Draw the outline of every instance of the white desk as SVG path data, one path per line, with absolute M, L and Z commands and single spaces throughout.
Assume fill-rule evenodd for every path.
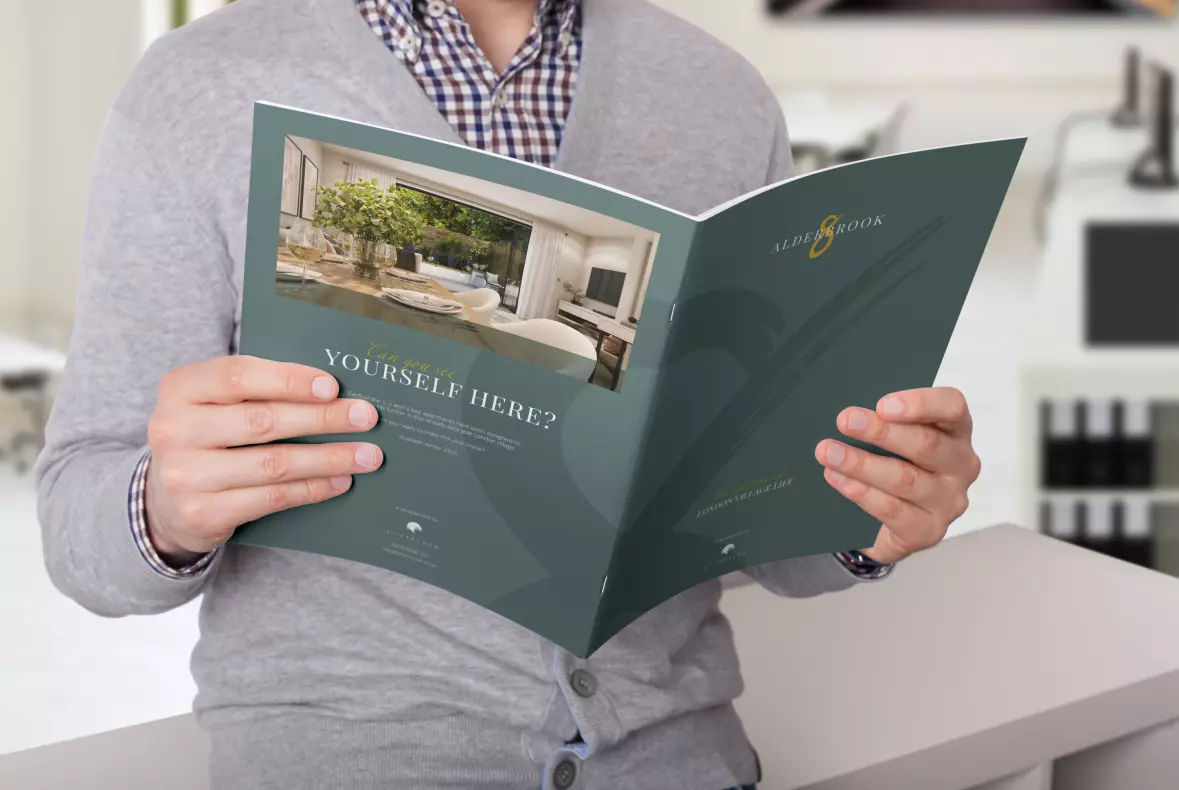
M 60 373 L 65 367 L 65 355 L 55 351 L 9 335 L 0 335 L 0 376 L 40 373 L 51 375 Z
M 1111 188 L 1109 197 L 1119 200 L 1119 192 L 1125 189 L 1130 170 L 1137 159 L 1149 147 L 1151 131 L 1145 126 L 1134 128 L 1117 128 L 1111 122 L 1112 111 L 1094 111 L 1087 113 L 1079 113 L 1064 120 L 1058 132 L 1054 160 L 1046 176 L 1037 224 L 1042 238 L 1046 238 L 1049 232 L 1047 225 L 1056 209 L 1054 204 L 1062 195 L 1075 190 L 1074 185 L 1081 182 L 1080 189 L 1084 190 L 1086 181 L 1102 184 L 1116 184 L 1116 188 Z M 1179 127 L 1176 133 L 1176 147 L 1179 151 Z
M 856 101 L 836 101 L 814 93 L 779 94 L 786 120 L 788 135 L 793 148 L 798 151 L 817 155 L 824 166 L 845 155 L 872 148 L 875 141 L 888 134 L 898 121 L 903 111 L 903 106 L 897 102 L 864 100 Z
M 906 561 L 888 581 L 810 600 L 779 599 L 752 585 L 728 590 L 721 604 L 734 627 L 747 689 L 737 704 L 751 739 L 762 755 L 766 790 L 960 790 L 1021 772 L 1048 774 L 1058 758 L 1179 719 L 1179 631 L 1159 624 L 1173 622 L 1179 609 L 1179 580 L 1101 556 L 1017 527 L 1002 526 L 967 534 Z M 1104 785 L 1104 790 L 1171 788 L 1179 769 L 1179 731 L 1171 735 L 1170 771 L 1162 784 L 1133 780 Z
M 1102 119 L 1081 123 L 1074 127 L 1063 141 L 1059 158 L 1066 172 L 1071 169 L 1107 165 L 1129 167 L 1137 156 L 1148 148 L 1150 141 L 1150 131 L 1146 127 L 1132 128 L 1119 128 L 1112 125 L 1107 116 Z
M 763 790 L 960 790 L 1022 772 L 1025 779 L 988 786 L 988 790 L 1040 789 L 1047 774 L 1080 778 L 1053 790 L 1171 790 L 1179 768 L 1179 728 L 1165 725 L 1179 716 L 1179 631 L 1169 627 L 1179 609 L 1179 581 L 1006 525 L 969 534 L 907 561 L 888 581 L 808 600 L 780 599 L 754 585 L 727 590 L 721 604 L 734 626 L 747 691 L 737 704 L 764 766 Z M 0 757 L 0 787 L 26 789 L 157 790 L 164 775 L 170 790 L 205 790 L 209 747 L 206 735 L 186 716 Z M 1082 784 L 1083 777 L 1100 776 L 1105 784 Z
M 18 790 L 208 790 L 210 742 L 190 714 L 6 755 L 0 755 L 0 788 Z
M 563 300 L 558 303 L 558 314 L 563 313 L 591 324 L 598 329 L 623 341 L 628 344 L 633 344 L 637 327 L 619 321 L 615 319 L 597 312 L 587 307 Z

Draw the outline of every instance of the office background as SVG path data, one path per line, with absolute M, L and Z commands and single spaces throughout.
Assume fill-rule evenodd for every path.
M 823 162 L 857 154 L 855 148 L 913 149 L 994 137 L 1029 136 L 1026 153 L 938 380 L 964 390 L 975 413 L 977 448 L 985 464 L 968 513 L 953 529 L 954 536 L 1006 520 L 1039 529 L 1038 466 L 1040 423 L 1030 420 L 1042 398 L 1027 388 L 1023 361 L 1044 351 L 1036 346 L 1047 294 L 1068 291 L 1083 264 L 1082 255 L 1046 254 L 1055 248 L 1038 233 L 1037 219 L 1068 203 L 1068 182 L 1045 210 L 1045 180 L 1057 170 L 1061 123 L 1078 111 L 1111 112 L 1121 99 L 1123 59 L 1128 45 L 1179 70 L 1179 28 L 1170 23 L 1099 19 L 793 19 L 771 17 L 763 0 L 658 0 L 659 4 L 704 28 L 744 54 L 782 97 L 788 122 L 800 128 L 800 162 Z M 148 43 L 171 27 L 174 4 L 163 0 L 60 0 L 54 3 L 7 2 L 0 9 L 0 152 L 5 156 L 5 186 L 0 192 L 0 337 L 17 338 L 47 352 L 64 351 L 71 325 L 79 242 L 93 150 L 109 103 Z M 0 754 L 188 711 L 194 691 L 186 666 L 196 634 L 196 606 L 152 618 L 103 621 L 54 592 L 40 566 L 40 541 L 30 480 L 9 455 L 0 459 L 0 628 L 6 648 L 0 654 Z M 1172 195 L 1133 198 L 1123 217 L 1179 218 Z M 24 430 L 25 411 L 19 398 L 0 395 L 0 447 L 8 433 Z M 1129 160 L 1147 142 L 1144 131 L 1132 140 L 1120 136 L 1112 158 Z M 190 0 L 192 18 L 216 10 L 218 0 Z M 1148 382 L 1157 401 L 1173 378 Z M 1109 180 L 1109 195 L 1122 188 L 1120 163 Z M 1058 394 L 1064 402 L 1086 394 L 1084 375 L 1077 390 Z M 861 127 L 873 131 L 863 143 L 854 132 Z

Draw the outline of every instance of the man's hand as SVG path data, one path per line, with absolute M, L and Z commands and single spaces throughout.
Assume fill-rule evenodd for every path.
M 829 484 L 883 524 L 874 546 L 863 553 L 879 563 L 894 563 L 914 553 L 937 545 L 945 536 L 949 525 L 964 513 L 968 505 L 967 490 L 980 475 L 981 463 L 971 444 L 972 420 L 963 393 L 951 388 L 928 388 L 895 393 L 880 400 L 875 411 L 853 407 L 840 412 L 836 423 L 841 433 L 899 455 L 909 461 L 878 456 L 834 440 L 824 440 L 816 447 L 816 458 L 825 468 L 824 475 Z
M 147 430 L 152 456 L 146 483 L 146 505 L 149 536 L 158 553 L 172 564 L 188 564 L 228 540 L 238 526 L 274 512 L 335 497 L 350 489 L 353 474 L 375 471 L 383 461 L 382 451 L 373 444 L 261 444 L 302 436 L 369 431 L 378 422 L 375 407 L 362 400 L 338 400 L 339 387 L 334 377 L 313 368 L 237 355 L 197 363 L 171 370 L 161 382 L 157 407 Z

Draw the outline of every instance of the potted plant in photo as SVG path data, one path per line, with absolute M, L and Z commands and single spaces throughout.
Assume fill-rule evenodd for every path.
M 339 182 L 329 187 L 322 186 L 315 188 L 319 198 L 313 220 L 314 226 L 322 228 L 334 228 L 342 233 L 351 234 L 355 239 L 354 271 L 360 277 L 376 280 L 379 270 L 378 245 L 383 243 L 401 247 L 416 243 L 425 224 L 412 198 L 393 185 L 383 189 L 376 179 Z
M 491 242 L 479 240 L 468 241 L 468 253 L 470 257 L 470 276 L 471 284 L 478 284 L 479 281 L 486 282 L 485 273 L 491 262 L 487 260 L 491 251 Z
M 585 295 L 585 292 L 570 281 L 566 280 L 561 281 L 563 290 L 570 294 L 572 303 L 580 306 Z

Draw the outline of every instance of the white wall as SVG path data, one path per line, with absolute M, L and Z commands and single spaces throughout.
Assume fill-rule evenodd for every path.
M 32 274 L 26 285 L 31 319 L 38 334 L 51 333 L 62 339 L 72 323 L 80 243 L 94 151 L 110 105 L 141 53 L 140 0 L 62 0 L 51 3 L 6 3 L 4 7 L 28 6 L 31 66 L 26 72 L 31 94 L 28 147 L 24 150 L 32 169 L 32 184 L 28 191 Z
M 24 331 L 27 315 L 26 294 L 31 268 L 28 264 L 30 249 L 28 190 L 29 186 L 29 159 L 26 153 L 29 143 L 30 86 L 28 78 L 30 53 L 29 40 L 31 3 L 17 2 L 5 4 L 0 15 L 0 108 L 0 153 L 4 178 L 0 194 L 0 236 L 3 240 L 3 252 L 0 256 L 0 331 Z
M 1033 175 L 1049 163 L 1054 127 L 1066 113 L 1081 109 L 1099 109 L 1116 103 L 1123 52 L 1129 44 L 1140 44 L 1145 54 L 1179 65 L 1179 27 L 1173 24 L 1099 21 L 970 22 L 872 19 L 867 21 L 787 21 L 774 19 L 764 12 L 764 0 L 653 0 L 736 48 L 760 70 L 773 88 L 783 90 L 828 90 L 847 97 L 865 96 L 895 98 L 909 102 L 914 110 L 902 134 L 901 145 L 909 149 L 1004 136 L 1027 135 L 1031 138 L 1023 161 L 1023 172 Z
M 309 158 L 319 169 L 319 184 L 323 185 L 334 182 L 325 181 L 325 154 L 321 144 L 317 141 L 298 137 L 291 138 L 300 149 L 303 155 Z M 294 215 L 282 213 L 280 221 L 281 227 L 288 227 L 298 219 Z
M 346 166 L 342 157 L 337 151 L 328 151 L 321 154 L 323 161 L 321 167 L 320 180 L 322 185 L 333 185 L 339 181 L 344 181 L 346 178 Z
M 296 142 L 302 147 L 306 143 L 310 144 L 314 150 L 319 152 L 317 161 L 321 161 L 320 184 L 325 185 L 333 185 L 340 181 L 348 181 L 348 165 L 356 165 L 378 173 L 387 178 L 395 184 L 404 181 L 415 183 L 397 166 L 400 161 L 363 152 L 354 152 L 349 149 L 341 149 L 330 145 L 297 138 Z M 454 190 L 443 189 L 438 190 L 444 194 L 460 194 Z M 311 155 L 314 160 L 317 155 Z
M 588 240 L 583 268 L 579 284 L 583 286 L 587 283 L 591 268 L 600 268 L 613 271 L 628 271 L 634 241 L 632 237 L 618 238 L 611 238 L 595 237 Z
M 633 316 L 637 317 L 638 309 L 635 302 L 640 292 L 645 290 L 644 275 L 649 274 L 647 265 L 649 259 L 650 245 L 653 239 L 649 233 L 635 237 L 633 241 L 628 262 L 627 275 L 619 301 L 619 306 L 615 312 L 618 319 L 626 320 Z
M 559 301 L 569 299 L 569 294 L 561 287 L 561 281 L 567 280 L 585 288 L 581 278 L 588 249 L 590 243 L 587 238 L 578 234 L 566 231 L 560 259 L 556 268 L 558 282 L 554 283 L 554 287 L 550 297 L 550 303 L 541 314 L 555 317 Z
M 320 170 L 320 184 L 326 183 L 324 176 L 324 153 L 321 144 L 317 141 L 304 138 L 292 138 L 303 152 Z

